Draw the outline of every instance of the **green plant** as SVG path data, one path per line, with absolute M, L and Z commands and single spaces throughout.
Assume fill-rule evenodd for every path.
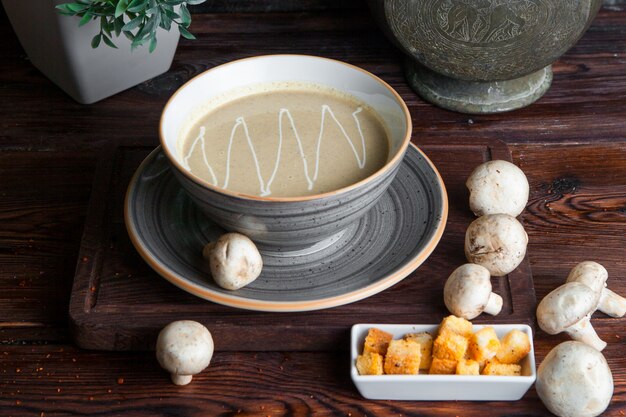
M 153 52 L 157 45 L 157 31 L 159 27 L 169 31 L 173 24 L 177 25 L 181 35 L 188 39 L 196 39 L 188 30 L 192 18 L 186 5 L 196 5 L 204 2 L 206 0 L 74 0 L 73 2 L 65 3 L 56 6 L 61 14 L 80 17 L 79 26 L 83 26 L 91 20 L 100 20 L 100 32 L 91 39 L 91 47 L 96 48 L 103 42 L 110 47 L 117 48 L 112 37 L 118 37 L 123 33 L 131 42 L 131 50 L 149 42 L 149 51 Z

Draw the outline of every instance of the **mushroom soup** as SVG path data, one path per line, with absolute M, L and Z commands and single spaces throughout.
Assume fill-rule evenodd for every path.
M 185 167 L 198 177 L 212 185 L 243 194 L 273 197 L 297 197 L 329 192 L 354 184 L 373 174 L 385 165 L 389 156 L 389 136 L 383 121 L 371 107 L 355 97 L 323 86 L 308 84 L 281 83 L 276 85 L 268 84 L 261 89 L 215 105 L 209 105 L 183 129 L 179 148 Z

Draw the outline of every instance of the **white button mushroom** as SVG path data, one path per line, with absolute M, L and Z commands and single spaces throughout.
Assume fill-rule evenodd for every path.
M 589 320 L 591 314 L 596 308 L 596 296 L 592 289 L 583 284 L 576 282 L 572 282 L 562 285 L 551 292 L 538 304 L 536 316 L 540 328 L 549 334 L 557 334 L 564 331 L 574 339 L 587 344 L 600 351 L 606 347 L 606 343 L 599 338 Z
M 506 214 L 493 214 L 480 217 L 472 222 L 466 231 L 465 240 L 465 255 L 469 262 L 481 265 L 488 269 L 492 276 L 503 276 L 513 271 L 521 263 L 524 258 L 528 241 L 528 237 L 523 227 L 516 218 Z
M 230 290 L 237 290 L 251 283 L 260 275 L 263 265 L 262 258 L 254 243 L 247 236 L 237 233 L 228 233 L 223 235 L 214 243 L 207 244 L 203 250 L 203 257 L 209 260 L 210 268 L 212 276 L 216 283 L 221 287 Z
M 502 160 L 492 160 L 484 163 L 476 167 L 468 179 L 466 185 L 470 192 L 470 209 L 478 216 L 502 213 L 516 217 L 523 211 L 528 201 L 529 193 L 529 183 L 523 171 L 512 163 Z
M 608 278 L 608 272 L 601 264 L 591 261 L 586 261 L 578 264 L 572 269 L 567 278 L 566 282 L 579 282 L 589 287 L 595 292 L 597 300 L 597 307 L 596 309 L 612 317 L 623 317 L 626 313 L 626 298 L 620 296 L 606 287 L 606 282 Z
M 164 327 L 159 334 L 156 345 L 156 356 L 159 364 L 171 374 L 172 382 L 177 385 L 185 385 L 192 381 L 192 376 L 200 372 L 209 365 L 214 351 L 214 344 L 209 330 L 198 322 L 186 320 L 172 322 Z
M 470 320 L 480 315 L 483 311 L 492 315 L 496 315 L 501 311 L 503 302 L 502 298 L 498 295 L 492 292 L 492 288 L 489 271 L 482 266 L 469 263 L 461 266 L 452 272 L 447 281 L 444 287 L 444 302 L 449 311 L 456 316 Z
M 558 345 L 550 351 L 538 368 L 535 387 L 538 395 L 549 411 L 560 417 L 591 417 L 598 416 L 606 410 L 613 394 L 614 385 L 611 371 L 604 356 L 598 351 L 582 343 L 574 341 L 568 341 Z

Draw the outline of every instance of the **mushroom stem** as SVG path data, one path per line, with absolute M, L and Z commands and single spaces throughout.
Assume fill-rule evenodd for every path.
M 487 313 L 491 315 L 495 315 L 499 314 L 502 308 L 503 302 L 502 297 L 497 294 L 492 292 L 489 296 L 489 298 L 483 312 Z
M 173 383 L 176 385 L 185 385 L 189 384 L 192 380 L 192 375 L 183 375 L 171 374 L 171 378 Z
M 589 320 L 589 316 L 586 316 L 581 320 L 571 326 L 565 330 L 567 334 L 571 336 L 575 340 L 582 342 L 594 348 L 599 351 L 601 351 L 606 347 L 607 343 L 600 339 Z
M 626 298 L 622 297 L 611 290 L 607 288 L 603 288 L 598 307 L 598 310 L 612 317 L 624 317 L 626 314 Z

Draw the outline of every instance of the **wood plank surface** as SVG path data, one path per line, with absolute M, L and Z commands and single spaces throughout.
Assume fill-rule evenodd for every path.
M 86 352 L 68 343 L 67 305 L 96 162 L 110 142 L 133 146 L 156 140 L 156 128 L 163 104 L 178 86 L 203 70 L 237 58 L 268 53 L 308 53 L 348 61 L 375 73 L 396 88 L 408 103 L 414 120 L 415 140 L 445 141 L 449 138 L 499 139 L 509 144 L 515 161 L 527 172 L 531 185 L 531 198 L 525 215 L 531 265 L 538 300 L 563 281 L 570 267 L 590 258 L 604 264 L 610 272 L 609 286 L 626 295 L 626 51 L 626 7 L 622 4 L 604 8 L 581 41 L 554 64 L 555 80 L 547 95 L 530 107 L 508 114 L 474 117 L 443 111 L 423 102 L 407 86 L 401 74 L 401 56 L 375 27 L 366 9 L 321 11 L 341 2 L 304 2 L 318 11 L 198 14 L 191 30 L 199 36 L 196 42 L 181 40 L 172 68 L 166 74 L 92 106 L 77 105 L 31 66 L 4 15 L 0 13 L 0 265 L 0 416 L 128 415 L 165 416 L 245 415 L 250 416 L 455 416 L 549 416 L 532 389 L 521 401 L 480 403 L 458 402 L 430 403 L 362 400 L 349 379 L 346 352 L 216 352 L 212 366 L 185 388 L 172 386 L 150 352 Z M 609 343 L 604 353 L 614 374 L 615 392 L 606 417 L 626 416 L 626 321 L 595 314 L 592 322 L 601 337 Z M 538 363 L 559 342 L 567 338 L 538 332 L 535 339 Z M 252 1 L 242 7 L 267 7 L 260 1 Z M 217 1 L 226 12 L 233 5 Z M 297 2 L 286 1 L 289 7 L 298 7 Z
M 83 229 L 84 216 L 91 188 L 94 159 L 90 152 L 67 152 L 62 155 L 46 152 L 6 151 L 0 153 L 0 310 L 0 340 L 45 340 L 56 339 L 60 333 L 50 328 L 66 327 L 67 308 L 80 237 Z
M 526 145 L 514 147 L 514 158 L 527 174 L 532 191 L 526 210 L 526 229 L 531 237 L 529 245 L 537 299 L 541 300 L 554 287 L 556 282 L 564 281 L 570 269 L 579 262 L 586 260 L 594 260 L 604 265 L 609 273 L 608 285 L 619 293 L 626 294 L 626 140 L 600 146 L 594 145 L 553 145 L 540 147 Z M 611 320 L 598 312 L 597 318 Z M 626 323 L 622 321 L 621 326 L 626 329 Z
M 57 416 L 66 415 L 131 416 L 349 416 L 354 417 L 377 416 L 549 416 L 532 388 L 520 402 L 454 402 L 368 401 L 361 398 L 349 378 L 349 356 L 347 352 L 217 352 L 208 370 L 196 376 L 190 385 L 178 388 L 170 383 L 169 375 L 160 369 L 154 355 L 139 352 L 107 353 L 78 350 L 73 347 L 42 346 L 20 347 L 11 346 L 0 349 L 0 368 L 4 371 L 0 380 L 0 410 L 7 416 Z M 611 342 L 604 352 L 617 382 L 626 380 L 626 359 L 622 353 L 626 350 L 626 337 Z M 613 417 L 622 417 L 626 406 L 626 389 L 623 383 L 616 386 L 610 409 L 603 415 Z M 542 359 L 547 353 L 546 344 L 539 344 L 537 354 Z M 565 339 L 556 337 L 550 343 Z
M 234 13 L 267 12 L 297 12 L 317 10 L 346 9 L 354 9 L 364 6 L 363 2 L 356 0 L 254 0 L 240 1 L 218 0 L 208 0 L 201 4 L 189 7 L 192 13 Z M 613 2 L 624 0 L 608 0 Z
M 181 40 L 170 71 L 123 93 L 90 106 L 82 106 L 74 102 L 30 65 L 9 25 L 0 26 L 3 41 L 0 46 L 0 85 L 7 104 L 29 109 L 28 113 L 11 114 L 0 133 L 0 142 L 9 149 L 41 149 L 45 150 L 96 149 L 113 140 L 120 140 L 130 144 L 134 139 L 145 140 L 154 137 L 161 110 L 167 99 L 180 85 L 199 73 L 216 65 L 240 58 L 262 54 L 291 53 L 313 54 L 342 60 L 362 67 L 381 77 L 398 90 L 412 110 L 415 137 L 443 140 L 451 136 L 478 138 L 486 136 L 510 143 L 563 142 L 571 143 L 622 140 L 626 114 L 623 109 L 626 104 L 626 28 L 623 23 L 625 6 L 617 6 L 610 9 L 602 9 L 597 19 L 579 43 L 554 64 L 554 80 L 551 88 L 543 98 L 531 106 L 509 114 L 470 117 L 442 110 L 424 102 L 411 90 L 404 80 L 401 67 L 402 56 L 375 26 L 366 9 L 333 11 L 329 12 L 217 14 L 196 15 L 191 29 L 199 38 L 194 41 Z M 594 125 L 594 133 L 587 132 L 589 125 Z M 594 123 L 601 114 L 602 123 Z

